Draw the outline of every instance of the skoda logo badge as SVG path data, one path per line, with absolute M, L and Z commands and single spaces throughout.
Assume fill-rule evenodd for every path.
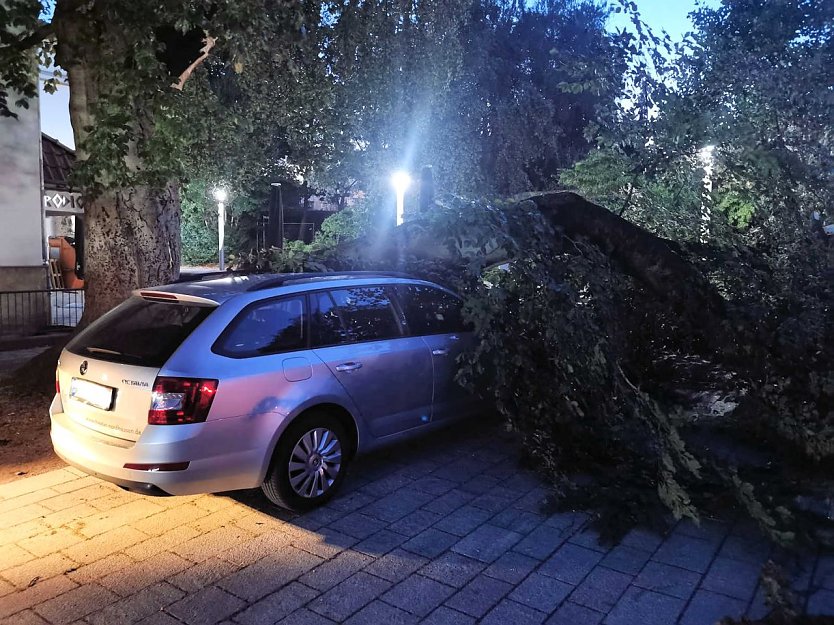
M 88 367 L 88 363 L 86 360 L 82 362 L 80 366 L 79 371 L 81 375 L 85 375 L 87 371 Z

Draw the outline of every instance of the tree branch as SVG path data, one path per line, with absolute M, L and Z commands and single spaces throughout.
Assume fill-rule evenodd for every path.
M 52 23 L 41 23 L 33 32 L 21 37 L 16 37 L 6 31 L 0 30 L 0 41 L 3 45 L 0 47 L 0 51 L 12 49 L 22 51 L 26 50 L 35 46 L 54 35 L 54 27 Z
M 194 71 L 209 55 L 209 53 L 216 43 L 216 39 L 207 34 L 203 40 L 205 44 L 200 50 L 201 54 L 192 64 L 188 66 L 180 76 L 177 82 L 171 85 L 172 88 L 182 91 L 184 85 Z
M 60 19 L 53 15 L 52 21 L 48 22 L 41 21 L 37 27 L 30 33 L 20 37 L 16 37 L 6 30 L 0 30 L 0 41 L 3 45 L 0 48 L 0 52 L 11 49 L 20 50 L 26 50 L 38 45 L 43 41 L 54 36 L 56 32 L 56 19 Z M 60 14 L 78 11 L 88 0 L 66 0 L 63 2 L 56 3 L 55 13 Z
M 629 185 L 627 196 L 621 208 L 617 214 L 618 214 L 621 218 L 630 205 L 636 182 L 638 177 L 638 173 L 635 173 Z

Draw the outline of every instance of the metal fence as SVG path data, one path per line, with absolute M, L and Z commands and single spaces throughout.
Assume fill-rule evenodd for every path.
M 79 322 L 84 306 L 84 289 L 62 289 L 53 290 L 0 291 L 0 338 L 29 336 L 56 329 L 75 327 Z

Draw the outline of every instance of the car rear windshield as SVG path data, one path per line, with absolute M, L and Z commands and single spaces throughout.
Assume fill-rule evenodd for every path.
M 186 304 L 150 301 L 135 297 L 128 300 L 97 321 L 73 339 L 67 346 L 68 351 L 81 356 L 138 366 L 161 367 L 188 336 L 214 309 L 210 307 Z

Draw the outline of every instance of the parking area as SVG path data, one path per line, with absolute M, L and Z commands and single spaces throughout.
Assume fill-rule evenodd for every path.
M 138 622 L 159 625 L 350 623 L 354 624 L 495 623 L 709 625 L 726 616 L 764 615 L 764 594 L 758 580 L 761 564 L 769 557 L 779 557 L 810 612 L 834 614 L 834 556 L 813 554 L 795 558 L 778 554 L 746 523 L 705 522 L 701 527 L 681 522 L 666 537 L 636 528 L 615 548 L 600 546 L 581 513 L 543 514 L 541 504 L 547 492 L 536 475 L 519 467 L 517 442 L 498 426 L 467 423 L 442 436 L 397 447 L 357 462 L 341 496 L 323 508 L 299 517 L 272 507 L 258 491 L 176 498 L 151 498 L 129 493 L 68 467 L 0 486 L 0 622 L 17 624 L 113 624 Z

